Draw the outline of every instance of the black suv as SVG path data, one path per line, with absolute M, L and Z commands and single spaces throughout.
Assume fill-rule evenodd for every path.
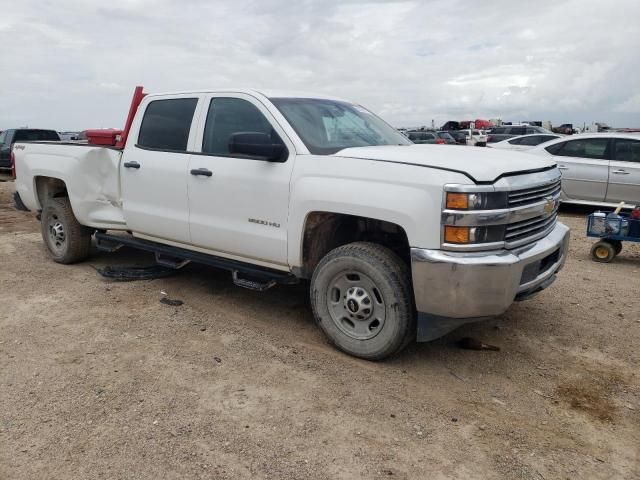
M 21 128 L 23 129 L 10 129 L 0 132 L 0 169 L 11 169 L 11 161 L 10 159 L 12 146 L 15 142 L 28 141 L 60 141 L 60 137 L 56 131 L 52 130 Z
M 533 126 L 515 125 L 513 126 L 507 125 L 492 128 L 488 133 L 487 143 L 494 143 L 521 135 L 540 134 L 552 134 L 547 130 L 538 126 Z

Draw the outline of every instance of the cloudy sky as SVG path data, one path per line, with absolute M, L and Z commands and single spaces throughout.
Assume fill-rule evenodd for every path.
M 450 119 L 501 118 L 508 120 L 550 120 L 555 123 L 604 121 L 612 125 L 640 127 L 640 0 L 630 0 L 426 1 L 291 0 L 82 0 L 0 0 L 0 129 L 25 125 L 69 130 L 99 127 L 122 127 L 134 85 L 141 84 L 150 92 L 229 87 L 291 89 L 337 95 L 363 104 L 397 126 L 438 124 Z

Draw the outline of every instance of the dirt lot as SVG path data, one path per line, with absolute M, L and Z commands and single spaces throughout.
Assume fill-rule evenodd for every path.
M 13 210 L 10 204 L 11 182 L 0 186 L 0 479 L 68 478 L 211 479 L 240 478 L 308 479 L 345 478 L 585 479 L 640 478 L 640 245 L 627 245 L 613 264 L 596 264 L 589 259 L 590 241 L 584 237 L 584 213 L 566 211 L 561 219 L 573 229 L 569 262 L 552 289 L 527 302 L 514 305 L 503 317 L 461 329 L 434 343 L 415 345 L 393 360 L 378 364 L 353 359 L 332 349 L 314 325 L 304 286 L 275 288 L 263 294 L 234 287 L 228 273 L 192 265 L 170 278 L 128 283 L 109 283 L 97 275 L 94 266 L 151 262 L 151 257 L 130 251 L 94 255 L 86 264 L 60 266 L 48 260 L 34 215 Z M 467 335 L 501 347 L 499 352 L 461 350 L 454 342 Z M 160 304 L 161 290 L 185 302 L 180 308 Z

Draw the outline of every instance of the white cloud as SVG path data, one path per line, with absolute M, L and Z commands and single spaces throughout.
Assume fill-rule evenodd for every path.
M 619 112 L 628 113 L 632 113 L 640 116 L 640 94 L 636 94 L 625 101 L 615 107 L 614 111 Z
M 513 120 L 534 119 L 576 123 L 602 121 L 615 125 L 640 126 L 637 88 L 640 42 L 635 20 L 640 16 L 640 1 L 618 0 L 614 8 L 598 0 L 539 0 L 532 4 L 503 0 L 479 4 L 472 0 L 420 1 L 302 0 L 237 0 L 233 2 L 208 0 L 126 0 L 109 2 L 60 0 L 53 3 L 30 0 L 6 4 L 0 22 L 0 43 L 3 47 L 3 68 L 0 77 L 0 129 L 25 124 L 62 129 L 81 129 L 93 125 L 122 126 L 133 87 L 141 83 L 151 92 L 232 86 L 324 92 L 360 102 L 396 125 L 420 125 L 452 119 L 500 117 Z

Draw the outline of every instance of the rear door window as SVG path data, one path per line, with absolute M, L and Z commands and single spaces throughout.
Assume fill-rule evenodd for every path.
M 513 139 L 508 141 L 509 144 L 518 145 L 523 141 L 523 138 L 515 138 Z
M 2 131 L 4 132 L 0 133 L 0 145 L 2 145 L 6 142 L 5 141 L 7 135 L 7 133 L 6 131 Z
M 187 147 L 190 129 L 198 98 L 179 98 L 177 99 L 153 100 L 146 108 L 140 129 L 137 145 L 141 147 L 166 151 L 185 152 Z

